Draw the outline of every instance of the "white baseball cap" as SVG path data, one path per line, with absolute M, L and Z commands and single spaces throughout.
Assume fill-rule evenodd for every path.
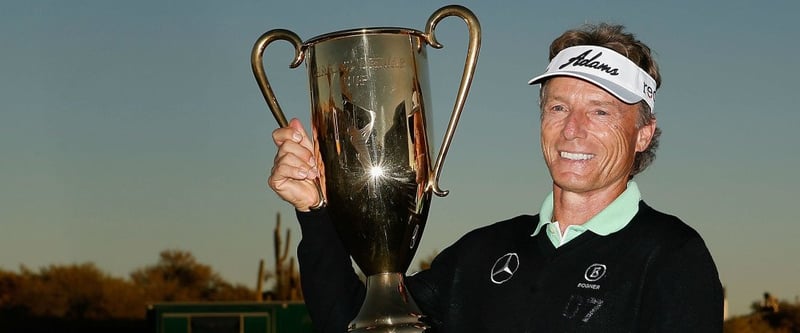
M 539 84 L 549 78 L 556 76 L 568 76 L 583 79 L 600 87 L 626 103 L 633 104 L 644 100 L 653 112 L 656 92 L 656 81 L 647 73 L 629 59 L 613 50 L 604 47 L 591 45 L 581 45 L 567 48 L 559 52 L 550 62 L 544 74 L 535 77 L 527 83 L 532 84 Z

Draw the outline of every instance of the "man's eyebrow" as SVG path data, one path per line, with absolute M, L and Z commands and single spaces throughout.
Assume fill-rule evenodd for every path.
M 549 95 L 545 95 L 542 100 L 544 101 L 542 102 L 553 101 L 562 101 L 565 99 L 559 96 Z
M 593 99 L 588 102 L 592 105 L 599 106 L 617 106 L 618 104 L 616 100 L 597 100 Z

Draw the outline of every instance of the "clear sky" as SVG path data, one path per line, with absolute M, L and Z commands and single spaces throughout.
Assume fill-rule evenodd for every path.
M 21 263 L 34 269 L 51 264 L 92 262 L 113 275 L 124 277 L 136 268 L 155 263 L 162 249 L 186 249 L 228 279 L 254 287 L 259 258 L 272 259 L 271 234 L 277 212 L 293 229 L 293 245 L 300 239 L 292 209 L 265 187 L 274 152 L 270 134 L 276 126 L 250 72 L 249 53 L 258 35 L 273 28 L 291 29 L 304 39 L 341 29 L 371 26 L 396 26 L 422 30 L 429 15 L 448 1 L 216 1 L 194 0 L 156 1 L 42 1 L 10 0 L 0 5 L 0 269 L 17 270 Z M 482 21 L 483 43 L 474 82 L 440 182 L 451 196 L 434 199 L 418 259 L 446 246 L 471 229 L 520 214 L 535 214 L 551 187 L 539 146 L 537 91 L 525 83 L 547 65 L 547 45 L 565 29 L 602 21 L 624 24 L 654 49 L 664 77 L 657 103 L 658 124 L 664 131 L 656 163 L 637 179 L 646 201 L 655 208 L 677 215 L 703 235 L 717 263 L 734 314 L 747 313 L 749 304 L 767 291 L 792 302 L 799 293 L 800 224 L 796 208 L 800 182 L 798 55 L 796 16 L 800 9 L 797 1 L 463 1 Z M 445 49 L 429 51 L 436 148 L 449 118 L 466 49 L 466 27 L 459 18 L 447 18 L 438 25 L 437 34 Z M 288 43 L 277 42 L 267 49 L 265 66 L 284 111 L 306 121 L 310 118 L 305 67 L 289 70 L 292 51 Z

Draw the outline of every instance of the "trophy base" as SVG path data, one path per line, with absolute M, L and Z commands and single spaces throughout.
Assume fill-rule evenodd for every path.
M 403 281 L 403 275 L 399 273 L 379 273 L 367 277 L 366 289 L 366 298 L 358 314 L 348 326 L 348 332 L 359 333 L 380 333 L 384 332 L 409 333 L 416 333 L 425 332 L 428 326 L 420 320 L 422 316 L 421 312 L 407 290 Z

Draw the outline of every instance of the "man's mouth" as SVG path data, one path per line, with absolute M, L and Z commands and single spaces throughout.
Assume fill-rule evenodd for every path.
M 594 154 L 577 153 L 561 151 L 560 153 L 560 157 L 565 159 L 581 161 L 582 160 L 588 160 L 594 157 Z

